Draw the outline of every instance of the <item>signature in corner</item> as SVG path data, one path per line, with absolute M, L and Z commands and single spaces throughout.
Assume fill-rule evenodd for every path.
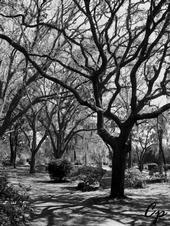
M 152 223 L 156 224 L 159 218 L 163 217 L 163 216 L 167 215 L 167 212 L 163 211 L 165 210 L 160 210 L 156 209 L 156 202 L 154 202 L 149 205 L 148 206 L 145 212 L 145 216 L 147 217 L 151 217 L 154 216 L 154 219 Z

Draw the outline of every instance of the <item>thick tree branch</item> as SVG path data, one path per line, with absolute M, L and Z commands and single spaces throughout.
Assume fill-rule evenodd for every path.
M 166 104 L 158 109 L 150 113 L 137 114 L 135 118 L 136 122 L 138 120 L 149 119 L 156 118 L 164 112 L 169 109 L 170 109 L 170 103 Z

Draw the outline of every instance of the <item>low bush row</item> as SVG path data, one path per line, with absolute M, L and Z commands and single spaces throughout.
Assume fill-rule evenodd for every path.
M 60 159 L 49 163 L 47 167 L 47 170 L 51 179 L 56 182 L 61 182 L 65 180 L 65 179 L 69 177 L 73 180 L 77 180 L 81 182 L 80 183 L 77 188 L 83 191 L 88 190 L 92 190 L 96 184 L 99 184 L 105 172 L 102 168 L 89 166 L 84 166 L 76 168 L 72 166 L 72 165 L 69 161 Z
M 100 187 L 101 182 L 104 175 L 107 175 L 106 170 L 102 169 L 101 167 L 83 166 L 77 167 L 73 167 L 71 163 L 69 161 L 60 159 L 49 163 L 47 168 L 49 175 L 51 179 L 57 182 L 61 182 L 68 177 L 72 179 L 70 180 L 74 180 L 78 181 L 78 185 L 77 188 L 82 191 L 88 191 L 95 190 Z M 134 168 L 130 168 L 125 171 L 125 187 L 128 188 L 144 188 L 149 179 L 150 180 L 152 181 L 150 176 L 140 172 L 139 169 Z M 110 177 L 110 182 L 111 180 L 111 174 Z M 162 177 L 161 180 L 162 182 Z

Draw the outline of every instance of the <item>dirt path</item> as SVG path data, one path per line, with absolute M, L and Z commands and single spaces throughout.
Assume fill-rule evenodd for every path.
M 139 226 L 150 225 L 157 213 L 156 213 L 151 217 L 144 216 L 146 209 L 151 203 L 156 202 L 156 207 L 153 209 L 149 208 L 148 215 L 150 215 L 154 210 L 164 211 L 168 214 L 159 219 L 157 225 L 167 226 L 170 225 L 170 183 L 158 184 L 149 185 L 146 189 L 127 189 L 126 194 L 128 195 L 129 199 L 123 201 L 117 200 L 111 201 L 106 199 L 106 196 L 110 193 L 108 189 L 92 192 L 80 192 L 75 189 L 75 183 L 66 183 L 58 184 L 50 183 L 47 173 L 38 173 L 34 176 L 28 175 L 24 168 L 19 168 L 21 169 L 7 171 L 9 179 L 9 181 L 17 186 L 19 183 L 26 186 L 31 199 L 31 203 L 34 209 L 30 226 L 81 226 L 79 225 L 88 226 L 107 226 L 132 225 Z

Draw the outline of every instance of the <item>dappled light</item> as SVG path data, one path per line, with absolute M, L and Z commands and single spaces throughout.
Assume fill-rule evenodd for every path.
M 33 0 L 0 0 L 0 7 L 0 185 L 0 225 L 5 226 L 79 226 L 148 225 L 170 225 L 170 93 L 170 0 Z
M 102 226 L 109 225 L 149 225 L 153 219 L 153 217 L 146 217 L 145 212 L 147 208 L 151 203 L 156 202 L 156 209 L 163 210 L 169 214 L 159 219 L 159 225 L 167 226 L 170 222 L 169 216 L 170 212 L 170 193 L 169 195 L 170 184 L 168 183 L 147 185 L 147 188 L 135 189 L 126 189 L 127 199 L 111 199 L 109 196 L 109 189 L 100 189 L 92 192 L 81 192 L 76 189 L 76 182 L 60 183 L 49 183 L 50 179 L 47 173 L 38 173 L 33 176 L 29 176 L 27 170 L 21 167 L 18 170 L 12 169 L 8 173 L 9 181 L 16 186 L 20 183 L 24 184 L 28 189 L 28 193 L 30 196 L 30 201 L 33 211 L 31 214 L 31 226 L 40 226 L 46 225 L 50 226 L 57 225 L 68 225 L 72 226 L 85 225 L 91 226 L 102 225 Z

